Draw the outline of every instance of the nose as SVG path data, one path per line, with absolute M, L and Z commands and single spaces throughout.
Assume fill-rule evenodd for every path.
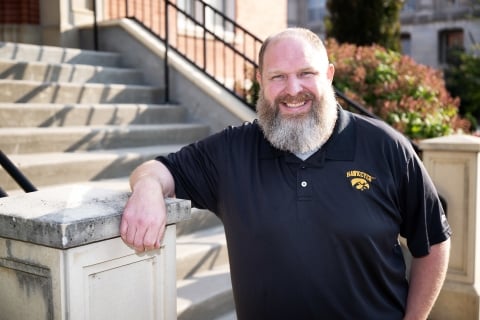
M 302 91 L 302 87 L 300 79 L 294 76 L 289 76 L 291 77 L 288 77 L 285 90 L 289 95 L 294 96 L 300 92 Z

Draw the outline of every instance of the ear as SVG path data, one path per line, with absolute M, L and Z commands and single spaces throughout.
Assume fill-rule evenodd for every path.
M 335 69 L 334 65 L 330 63 L 328 66 L 327 71 L 327 77 L 330 82 L 333 82 L 334 75 L 335 71 Z
M 262 79 L 261 74 L 259 70 L 257 70 L 256 73 L 256 78 L 257 82 L 261 85 L 262 83 Z

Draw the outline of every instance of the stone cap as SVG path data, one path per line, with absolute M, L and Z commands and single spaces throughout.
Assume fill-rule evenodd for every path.
M 124 185 L 99 185 L 79 184 L 77 185 L 54 187 L 39 191 L 0 198 L 0 237 L 23 241 L 61 249 L 66 249 L 112 238 L 119 236 L 119 227 L 124 207 L 131 192 Z M 167 224 L 173 224 L 190 218 L 191 210 L 190 201 L 186 200 L 167 198 L 166 202 L 167 206 Z
M 476 152 L 480 152 L 480 137 L 470 135 L 462 134 L 457 134 L 453 135 L 445 136 L 423 140 L 419 144 L 420 150 L 445 151 L 451 151 Z

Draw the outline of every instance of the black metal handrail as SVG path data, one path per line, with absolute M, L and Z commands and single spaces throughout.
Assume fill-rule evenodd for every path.
M 192 2 L 193 12 L 180 7 L 176 2 L 168 0 L 154 1 L 147 1 L 140 6 L 136 0 L 125 0 L 123 6 L 125 14 L 119 14 L 119 17 L 124 17 L 135 21 L 145 29 L 165 43 L 166 52 L 164 61 L 165 67 L 165 84 L 166 100 L 168 101 L 169 84 L 168 69 L 168 50 L 172 50 L 184 58 L 201 71 L 251 108 L 255 108 L 253 99 L 249 94 L 249 85 L 255 81 L 255 74 L 258 67 L 257 58 L 257 53 L 262 43 L 260 39 L 219 10 L 202 0 L 196 0 Z M 163 14 L 154 18 L 149 12 L 157 12 L 163 7 Z
M 38 190 L 36 188 L 28 179 L 0 149 L 0 164 L 4 169 L 16 182 L 25 192 L 33 192 Z M 4 190 L 0 188 L 0 198 L 8 196 L 8 195 Z

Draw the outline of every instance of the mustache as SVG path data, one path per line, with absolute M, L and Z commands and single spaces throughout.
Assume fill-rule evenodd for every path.
M 316 98 L 315 97 L 312 93 L 308 92 L 301 92 L 293 96 L 289 94 L 285 94 L 277 97 L 274 100 L 274 104 L 278 105 L 279 104 L 281 103 L 290 104 L 296 103 L 308 100 L 313 100 Z

